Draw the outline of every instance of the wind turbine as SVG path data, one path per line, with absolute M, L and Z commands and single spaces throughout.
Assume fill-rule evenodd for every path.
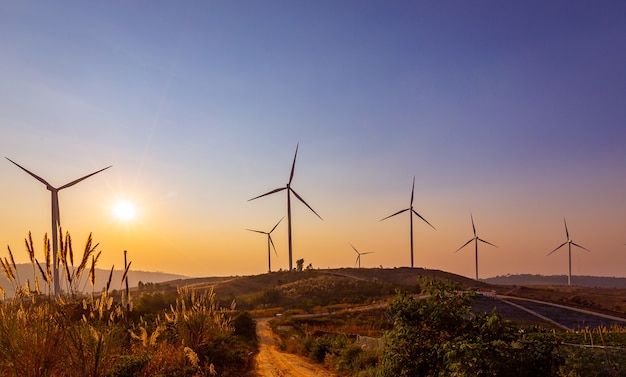
M 274 250 L 277 257 L 277 252 L 275 246 L 271 237 L 271 233 L 275 230 L 284 217 L 279 220 L 279 221 L 269 232 L 259 231 L 260 230 L 247 229 L 247 230 L 267 235 L 268 243 L 267 242 L 268 252 L 268 272 L 271 272 L 271 255 L 270 244 Z
M 298 142 L 295 152 L 290 175 L 289 180 L 285 187 L 278 188 L 248 200 L 250 201 L 269 195 L 285 190 L 287 190 L 287 210 L 288 232 L 289 265 L 290 272 L 293 268 L 292 261 L 292 232 L 291 209 L 291 193 L 293 193 L 297 199 L 301 201 L 305 205 L 322 220 L 321 216 L 314 211 L 311 206 L 308 205 L 301 196 L 296 193 L 291 186 L 291 184 L 294 174 L 295 165 L 299 143 Z
M 36 179 L 45 185 L 47 189 L 51 192 L 52 211 L 52 232 L 53 254 L 53 265 L 54 295 L 57 296 L 60 292 L 60 286 L 57 260 L 58 244 L 57 230 L 60 226 L 60 220 L 58 196 L 58 192 L 63 189 L 70 187 L 98 173 L 111 167 L 109 166 L 70 182 L 57 188 L 52 185 L 42 178 L 29 171 L 7 157 L 5 158 Z
M 572 245 L 573 245 L 587 251 L 591 251 L 586 248 L 573 242 L 570 238 L 566 222 L 564 217 L 564 222 L 566 234 L 566 242 L 563 243 L 546 255 L 548 255 L 548 256 L 556 251 L 562 247 L 566 245 L 568 245 L 569 267 L 568 282 L 568 286 L 571 285 L 571 255 Z
M 355 267 L 356 267 L 358 263 L 358 268 L 360 268 L 360 259 L 362 255 L 364 255 L 373 253 L 375 252 L 360 252 L 350 243 L 349 243 L 350 245 L 358 255 L 355 262 Z
M 474 237 L 468 241 L 462 246 L 454 252 L 456 253 L 462 249 L 473 241 L 475 242 L 475 260 L 476 278 L 477 282 L 479 280 L 478 269 L 478 241 L 488 244 L 492 246 L 497 247 L 496 245 L 482 239 L 477 236 L 472 214 L 470 213 Z
M 384 218 L 379 221 L 381 221 L 397 215 L 406 211 L 409 211 L 410 219 L 410 232 L 411 254 L 411 268 L 415 267 L 414 266 L 414 252 L 413 231 L 413 214 L 417 215 L 421 219 L 434 229 L 436 230 L 434 226 L 429 223 L 426 219 L 413 209 L 414 189 L 415 178 L 414 176 L 410 204 L 409 208 L 406 208 Z

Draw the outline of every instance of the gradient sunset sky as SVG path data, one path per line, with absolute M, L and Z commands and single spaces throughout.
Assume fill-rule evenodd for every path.
M 300 203 L 293 202 L 294 261 L 302 257 L 315 268 L 354 267 L 356 255 L 348 243 L 363 251 L 362 267 L 397 267 L 410 265 L 408 213 L 382 221 L 378 220 L 409 206 L 412 180 L 415 176 L 414 208 L 437 229 L 415 220 L 415 265 L 474 277 L 474 249 L 455 250 L 472 237 L 471 211 L 480 237 L 500 247 L 480 246 L 480 277 L 512 273 L 567 274 L 567 249 L 545 256 L 565 240 L 564 217 L 572 239 L 592 251 L 573 250 L 572 269 L 575 275 L 626 276 L 626 1 L 550 1 L 126 1 L 82 2 L 13 1 L 0 3 L 0 156 L 10 158 L 57 187 L 109 165 L 114 167 L 59 193 L 61 222 L 79 250 L 90 231 L 103 252 L 100 268 L 122 267 L 125 248 L 136 269 L 198 276 L 258 274 L 267 271 L 266 237 L 245 229 L 270 230 L 286 212 L 285 191 L 253 201 L 248 200 L 287 183 L 296 145 L 300 143 L 292 186 L 324 220 Z M 18 262 L 28 262 L 23 239 L 31 230 L 40 256 L 43 235 L 51 230 L 49 190 L 2 157 L 0 172 L 0 244 L 10 245 Z M 284 219 L 272 235 L 279 255 L 271 261 L 274 269 L 288 268 L 287 225 Z M 123 199 L 137 206 L 137 218 L 125 223 L 112 214 L 113 205 Z

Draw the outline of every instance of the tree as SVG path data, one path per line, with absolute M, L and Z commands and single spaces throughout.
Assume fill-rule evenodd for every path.
M 298 259 L 296 262 L 297 268 L 296 266 L 296 270 L 299 272 L 301 272 L 303 271 L 304 259 Z
M 446 282 L 435 280 L 424 280 L 426 298 L 416 298 L 400 292 L 390 306 L 389 311 L 394 320 L 394 327 L 386 335 L 386 345 L 380 365 L 381 375 L 390 376 L 547 376 L 556 375 L 562 360 L 558 354 L 556 342 L 526 334 L 513 322 L 503 320 L 495 311 L 490 314 L 482 313 L 475 314 L 471 312 L 474 294 L 460 291 L 458 287 Z

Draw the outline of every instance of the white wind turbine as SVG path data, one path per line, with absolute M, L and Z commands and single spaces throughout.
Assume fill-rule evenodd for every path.
M 45 185 L 47 189 L 51 192 L 52 211 L 52 232 L 53 254 L 53 266 L 54 294 L 56 297 L 60 292 L 60 287 L 57 258 L 58 246 L 57 230 L 60 226 L 60 220 L 58 196 L 59 191 L 74 185 L 90 177 L 111 167 L 109 166 L 70 182 L 57 188 L 53 186 L 45 180 L 21 166 L 7 157 L 5 158 L 36 179 Z
M 411 268 L 415 267 L 414 266 L 414 253 L 413 230 L 413 214 L 417 215 L 421 219 L 434 229 L 436 230 L 433 225 L 432 225 L 423 217 L 413 209 L 414 189 L 415 178 L 414 176 L 411 197 L 410 204 L 409 208 L 406 208 L 384 218 L 379 221 L 381 221 L 397 215 L 406 211 L 409 211 L 410 219 L 410 240 L 411 262 Z
M 268 260 L 268 272 L 271 272 L 271 252 L 270 245 L 274 250 L 277 257 L 277 252 L 275 246 L 271 237 L 271 233 L 275 230 L 284 217 L 283 216 L 269 232 L 259 231 L 260 230 L 247 229 L 247 230 L 267 235 Z
M 357 257 L 355 263 L 355 267 L 356 267 L 358 263 L 358 268 L 362 267 L 360 266 L 361 256 L 364 255 L 373 253 L 375 252 L 360 252 L 350 243 L 349 243 L 350 245 L 354 250 L 357 254 Z
M 465 243 L 465 244 L 455 251 L 456 254 L 458 252 L 473 241 L 475 242 L 475 262 L 476 278 L 475 278 L 478 282 L 479 278 L 478 271 L 478 241 L 488 244 L 492 246 L 497 247 L 496 245 L 482 239 L 477 236 L 472 214 L 470 213 L 474 237 Z
M 289 180 L 285 187 L 278 188 L 248 200 L 250 201 L 285 190 L 287 190 L 287 211 L 288 233 L 288 241 L 289 263 L 289 268 L 290 272 L 293 268 L 292 261 L 292 228 L 291 205 L 291 194 L 293 193 L 297 199 L 301 201 L 304 204 L 315 214 L 321 219 L 322 219 L 320 215 L 307 204 L 295 191 L 291 186 L 291 184 L 294 174 L 295 165 L 297 154 L 299 144 L 297 144 L 296 150 L 294 156 L 290 175 Z
M 556 251 L 562 247 L 568 245 L 569 270 L 568 277 L 568 286 L 572 285 L 571 284 L 571 255 L 572 245 L 573 245 L 587 251 L 591 251 L 586 248 L 573 242 L 570 238 L 566 222 L 564 217 L 564 222 L 566 234 L 566 242 L 563 243 L 546 255 L 548 255 L 548 256 Z

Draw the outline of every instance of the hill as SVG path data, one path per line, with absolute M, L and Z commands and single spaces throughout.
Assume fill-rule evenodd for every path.
M 135 288 L 131 293 L 136 297 L 140 297 L 142 293 L 160 293 L 173 295 L 177 287 L 185 285 L 200 290 L 213 289 L 218 299 L 224 305 L 229 305 L 235 299 L 238 308 L 246 310 L 276 308 L 283 310 L 297 309 L 310 310 L 317 307 L 362 305 L 387 300 L 395 295 L 397 289 L 417 293 L 421 291 L 422 278 L 445 279 L 458 283 L 462 289 L 466 289 L 539 300 L 588 309 L 613 315 L 622 316 L 626 314 L 626 289 L 611 288 L 571 287 L 560 285 L 527 285 L 491 284 L 486 281 L 478 281 L 443 271 L 418 268 L 341 268 L 339 269 L 313 269 L 300 272 L 284 271 L 247 276 L 215 277 L 184 279 L 178 279 L 147 287 Z
M 316 307 L 362 305 L 389 299 L 398 289 L 416 293 L 421 291 L 422 278 L 445 279 L 458 283 L 461 288 L 545 301 L 589 309 L 615 315 L 626 315 L 626 278 L 616 278 L 577 276 L 573 280 L 576 286 L 565 286 L 566 276 L 510 275 L 478 281 L 444 271 L 418 268 L 340 268 L 336 269 L 312 269 L 299 272 L 293 271 L 280 271 L 257 275 L 192 278 L 179 275 L 157 272 L 129 271 L 129 282 L 132 296 L 138 299 L 145 293 L 175 296 L 177 287 L 188 286 L 198 290 L 212 289 L 222 304 L 228 306 L 234 299 L 238 308 L 247 310 L 273 308 L 310 310 Z M 32 265 L 18 264 L 19 278 L 22 284 L 29 278 L 34 289 Z M 96 284 L 92 291 L 100 292 L 104 287 L 111 271 L 98 269 L 96 273 Z M 114 270 L 110 289 L 122 289 L 122 271 Z M 5 278 L 1 275 L 0 282 L 9 297 L 13 290 Z M 92 289 L 85 277 L 79 286 L 88 294 Z
M 235 300 L 237 308 L 246 310 L 273 308 L 310 310 L 316 307 L 325 307 L 335 305 L 354 305 L 367 304 L 394 296 L 397 289 L 413 292 L 420 292 L 421 278 L 426 277 L 451 280 L 459 283 L 464 288 L 486 287 L 487 285 L 461 276 L 441 271 L 416 268 L 395 268 L 391 269 L 373 268 L 342 268 L 338 269 L 308 269 L 300 272 L 292 271 L 280 271 L 248 276 L 214 277 L 186 279 L 178 279 L 158 284 L 144 284 L 132 290 L 130 294 L 138 298 L 137 303 L 141 305 L 140 301 L 147 305 L 166 302 L 168 297 L 174 297 L 177 287 L 186 286 L 196 290 L 213 290 L 222 305 L 228 306 Z
M 178 286 L 186 285 L 198 289 L 204 289 L 213 288 L 216 294 L 221 297 L 235 297 L 253 294 L 276 288 L 294 293 L 308 289 L 315 286 L 314 282 L 326 282 L 333 285 L 338 289 L 349 281 L 359 281 L 363 284 L 370 283 L 378 287 L 387 286 L 392 288 L 391 295 L 396 288 L 415 289 L 411 287 L 419 287 L 420 280 L 424 277 L 450 280 L 458 283 L 465 288 L 478 287 L 487 287 L 489 285 L 457 275 L 443 271 L 418 268 L 394 268 L 390 269 L 374 268 L 340 268 L 319 270 L 313 269 L 300 272 L 280 271 L 257 275 L 230 277 L 215 277 L 184 279 L 180 279 L 163 283 L 161 286 L 170 285 L 172 289 Z M 331 287 L 327 287 L 329 292 Z

